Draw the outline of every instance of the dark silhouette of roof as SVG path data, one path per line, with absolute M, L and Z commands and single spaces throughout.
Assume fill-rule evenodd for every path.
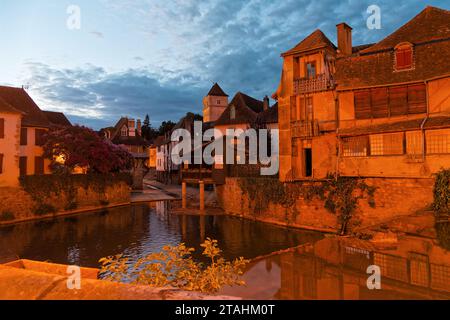
M 274 123 L 278 123 L 278 103 L 275 103 L 273 106 L 266 110 L 265 110 L 257 115 L 257 123 L 261 125 L 265 124 Z
M 218 84 L 219 83 L 215 83 L 208 93 L 207 96 L 224 96 L 228 97 L 228 96 L 222 89 Z
M 0 97 L 8 104 L 15 109 L 23 113 L 22 126 L 41 127 L 49 127 L 50 124 L 46 116 L 33 100 L 23 88 L 16 88 L 12 87 L 0 86 Z
M 263 111 L 263 101 L 258 100 L 251 97 L 243 93 L 238 92 L 225 110 L 220 117 L 216 122 L 215 125 L 237 124 L 244 123 L 255 123 L 257 116 L 257 114 Z M 232 120 L 231 115 L 231 110 L 234 106 L 235 110 L 235 116 Z
M 441 40 L 450 38 L 450 11 L 442 9 L 436 7 L 428 6 L 411 20 L 391 34 L 376 44 L 360 52 L 363 54 L 392 49 L 401 42 L 409 42 L 413 44 L 418 44 L 426 42 Z
M 293 48 L 286 52 L 282 54 L 282 56 L 314 50 L 329 47 L 335 50 L 336 46 L 332 43 L 320 29 L 317 29 Z
M 16 109 L 9 104 L 3 99 L 0 96 L 0 112 L 13 113 L 17 113 L 22 114 L 22 112 Z
M 55 126 L 67 127 L 72 126 L 72 125 L 65 115 L 64 114 L 60 112 L 44 111 L 43 111 L 50 123 Z

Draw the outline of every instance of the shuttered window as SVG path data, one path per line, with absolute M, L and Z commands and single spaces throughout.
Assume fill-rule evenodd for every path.
M 35 145 L 38 146 L 42 146 L 44 144 L 44 140 L 43 138 L 46 132 L 45 130 L 41 129 L 36 129 L 35 132 Z
M 42 157 L 35 157 L 35 175 L 43 175 L 44 173 L 44 158 Z
M 411 47 L 407 47 L 405 48 L 398 49 L 395 51 L 396 59 L 396 69 L 399 70 L 409 69 L 412 68 L 413 62 L 413 52 Z
M 381 118 L 388 117 L 389 115 L 388 96 L 388 92 L 387 88 L 377 88 L 372 90 L 371 91 L 371 96 L 372 114 L 374 118 Z
M 28 132 L 27 128 L 21 128 L 20 141 L 20 145 L 25 146 L 28 144 Z
M 342 142 L 342 153 L 344 157 L 363 157 L 368 155 L 368 149 L 369 145 L 368 143 L 369 141 L 368 136 L 357 136 L 359 137 L 354 137 L 344 138 Z
M 387 134 L 370 135 L 370 154 L 374 156 L 396 155 L 400 155 L 404 154 L 404 133 L 391 133 Z
M 370 91 L 368 90 L 363 90 L 355 92 L 355 115 L 356 119 L 368 119 L 372 118 L 371 106 L 370 95 Z
M 20 157 L 19 160 L 19 166 L 20 176 L 26 176 L 27 174 L 27 157 Z
M 422 155 L 423 153 L 423 139 L 422 132 L 420 131 L 409 131 L 411 132 L 406 132 L 406 153 L 409 155 Z
M 355 115 L 355 119 L 364 119 L 381 118 L 411 114 L 417 114 L 426 113 L 427 109 L 426 102 L 426 88 L 425 84 L 417 84 L 408 86 L 384 88 L 375 88 L 368 90 L 359 90 L 354 93 Z
M 5 120 L 2 118 L 0 118 L 0 139 L 4 139 L 5 135 Z
M 0 154 L 0 174 L 4 173 L 3 172 L 3 163 L 4 155 L 2 154 Z
M 449 128 L 444 130 L 434 130 L 426 131 L 426 146 L 427 154 L 450 154 L 450 132 Z

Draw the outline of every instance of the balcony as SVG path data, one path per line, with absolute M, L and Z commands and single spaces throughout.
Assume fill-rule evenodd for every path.
M 319 74 L 314 78 L 310 79 L 302 78 L 294 80 L 294 91 L 296 95 L 324 91 L 334 89 L 335 85 L 333 80 L 328 75 L 324 74 Z
M 319 128 L 319 124 L 317 120 L 312 120 L 314 121 L 295 121 L 291 123 L 291 126 L 292 138 L 297 138 L 308 139 L 319 135 L 320 133 Z

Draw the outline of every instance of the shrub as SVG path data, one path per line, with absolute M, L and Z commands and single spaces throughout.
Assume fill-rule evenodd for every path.
M 436 177 L 434 189 L 434 199 L 433 208 L 437 214 L 450 214 L 450 169 L 443 169 L 435 175 Z
M 15 216 L 14 213 L 13 213 L 9 211 L 3 211 L 0 215 L 0 221 L 6 222 L 4 221 L 10 221 L 15 220 Z
M 232 262 L 225 261 L 221 256 L 221 251 L 218 246 L 218 242 L 208 238 L 201 246 L 204 248 L 203 255 L 211 259 L 209 264 L 198 263 L 193 260 L 192 255 L 195 249 L 186 247 L 184 243 L 177 246 L 165 246 L 161 252 L 151 254 L 141 259 L 134 263 L 130 263 L 129 259 L 125 258 L 121 255 L 114 256 L 100 259 L 101 268 L 99 276 L 106 280 L 117 282 L 123 282 L 141 285 L 147 285 L 155 287 L 164 287 L 168 286 L 190 291 L 197 291 L 207 293 L 214 293 L 221 289 L 224 285 L 244 285 L 245 283 L 239 279 L 248 261 L 242 258 L 237 259 Z

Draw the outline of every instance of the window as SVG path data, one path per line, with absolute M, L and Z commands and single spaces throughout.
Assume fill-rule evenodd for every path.
M 217 100 L 217 105 L 220 105 L 221 103 L 221 101 L 219 100 Z
M 426 132 L 426 146 L 427 154 L 446 154 L 450 153 L 450 132 L 449 128 L 444 130 L 432 130 Z
M 232 105 L 230 109 L 230 119 L 234 120 L 236 117 L 236 109 L 234 105 Z
M 370 135 L 370 154 L 373 156 L 396 155 L 400 155 L 404 154 L 404 143 L 403 145 L 404 137 L 404 133 L 389 133 L 391 134 L 386 134 Z
M 3 163 L 4 155 L 2 154 L 0 154 L 0 174 L 4 173 L 3 172 Z
M 35 132 L 35 145 L 38 146 L 42 146 L 44 144 L 44 140 L 43 138 L 46 132 L 45 130 L 41 129 L 36 129 Z
M 417 84 L 400 87 L 375 88 L 355 91 L 354 95 L 355 115 L 355 119 L 364 119 L 381 118 L 404 115 L 426 113 L 427 109 L 426 96 L 426 88 L 425 84 Z
M 20 157 L 19 160 L 19 166 L 20 176 L 26 176 L 27 174 L 27 157 Z
M 312 79 L 316 78 L 316 62 L 307 62 L 306 65 L 306 78 L 308 79 Z
M 128 128 L 125 126 L 123 126 L 121 130 L 121 136 L 124 137 L 128 136 Z
M 21 128 L 20 141 L 20 145 L 25 146 L 28 144 L 28 140 L 27 138 L 28 132 L 27 128 Z
M 411 132 L 406 132 L 406 153 L 409 155 L 422 155 L 423 153 L 423 139 L 422 132 L 420 131 L 409 131 Z
M 302 98 L 301 100 L 300 105 L 301 110 L 300 111 L 300 116 L 301 120 L 306 121 L 312 121 L 313 119 L 313 99 L 312 97 Z
M 0 139 L 4 139 L 5 135 L 5 124 L 4 126 L 5 120 L 2 118 L 0 118 Z
M 395 49 L 395 70 L 401 71 L 402 70 L 409 70 L 413 68 L 413 48 L 411 44 L 407 43 L 408 44 L 402 44 L 398 45 Z
M 342 152 L 344 157 L 363 157 L 368 155 L 368 136 L 359 136 L 357 137 L 344 138 L 343 140 L 342 147 Z
M 42 157 L 35 157 L 35 175 L 43 175 L 44 173 L 44 158 Z

